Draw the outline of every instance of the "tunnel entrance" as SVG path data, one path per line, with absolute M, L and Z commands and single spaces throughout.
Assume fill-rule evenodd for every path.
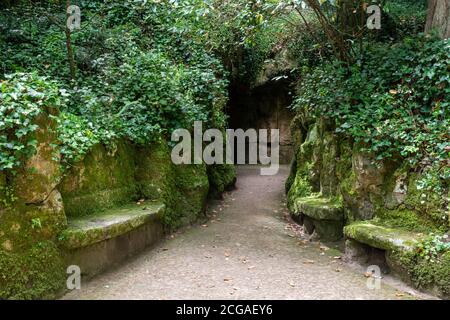
M 229 93 L 230 97 L 228 108 L 228 113 L 230 117 L 230 128 L 235 129 L 269 129 L 280 129 L 280 164 L 289 164 L 293 157 L 294 153 L 291 135 L 290 124 L 293 118 L 293 113 L 288 108 L 292 101 L 289 89 L 291 85 L 290 81 L 286 79 L 276 81 L 270 81 L 260 86 L 253 88 L 240 84 L 231 84 Z M 248 156 L 249 144 L 247 140 L 247 154 Z

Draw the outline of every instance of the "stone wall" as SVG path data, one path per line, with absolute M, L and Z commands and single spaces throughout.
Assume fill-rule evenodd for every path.
M 281 80 L 277 81 L 273 81 L 267 78 L 267 82 L 262 83 L 258 86 L 252 88 L 242 87 L 232 87 L 229 111 L 231 128 L 236 129 L 254 129 L 258 130 L 263 129 L 280 129 L 280 164 L 289 164 L 293 156 L 293 144 L 290 124 L 293 114 L 288 108 L 291 103 L 291 97 L 289 93 L 289 82 Z
M 133 200 L 137 200 L 138 196 L 137 184 L 135 180 L 135 149 L 129 144 L 122 142 L 118 142 L 112 151 L 102 145 L 95 146 L 91 152 L 87 155 L 83 161 L 75 164 L 66 172 L 62 181 L 58 187 L 61 191 L 67 216 L 69 217 L 85 215 L 101 210 L 110 208 L 128 203 Z
M 318 193 L 326 197 L 337 198 L 344 204 L 346 223 L 362 220 L 380 219 L 386 222 L 397 224 L 412 230 L 434 231 L 438 230 L 445 231 L 449 228 L 448 203 L 446 198 L 432 193 L 417 190 L 417 181 L 423 177 L 414 167 L 410 167 L 400 159 L 380 162 L 375 160 L 374 156 L 363 152 L 363 146 L 354 143 L 349 139 L 336 134 L 332 125 L 322 119 L 310 125 L 306 135 L 299 142 L 296 148 L 297 151 L 290 177 L 287 184 L 290 199 Z
M 56 245 L 58 234 L 67 227 L 67 222 L 61 196 L 57 188 L 61 175 L 59 165 L 54 159 L 56 150 L 51 147 L 56 141 L 54 130 L 56 123 L 47 115 L 42 115 L 35 121 L 40 127 L 36 134 L 37 151 L 16 174 L 0 172 L 0 186 L 2 190 L 0 200 L 0 298 L 46 298 L 50 294 L 58 291 L 64 282 L 64 269 L 62 256 Z
M 62 245 L 62 237 L 72 219 L 94 216 L 100 212 L 145 199 L 149 201 L 156 201 L 165 205 L 164 213 L 161 219 L 167 230 L 191 223 L 203 215 L 211 183 L 220 193 L 229 185 L 234 183 L 234 167 L 208 168 L 204 165 L 176 166 L 171 162 L 169 149 L 165 141 L 151 146 L 136 146 L 124 141 L 118 141 L 113 149 L 100 145 L 95 146 L 87 156 L 64 172 L 61 169 L 58 150 L 54 147 L 57 143 L 55 123 L 49 115 L 51 111 L 48 115 L 39 117 L 36 121 L 40 128 L 36 134 L 37 151 L 16 174 L 8 172 L 0 172 L 0 299 L 10 298 L 19 299 L 52 298 L 64 289 L 66 277 L 66 252 Z M 137 239 L 152 238 L 142 233 L 149 227 L 142 227 Z M 109 240 L 109 246 L 113 248 L 113 240 Z M 120 239 L 132 238 L 125 235 Z
M 440 193 L 419 189 L 418 183 L 423 177 L 423 172 L 399 158 L 377 162 L 373 155 L 364 152 L 364 145 L 355 143 L 349 138 L 336 134 L 332 122 L 322 119 L 315 121 L 301 122 L 296 118 L 293 122 L 293 132 L 296 136 L 296 155 L 292 165 L 291 174 L 286 184 L 289 208 L 295 217 L 299 210 L 299 206 L 318 199 L 328 205 L 316 206 L 330 210 L 330 203 L 343 210 L 347 236 L 354 229 L 368 234 L 358 235 L 372 241 L 364 241 L 365 245 L 379 240 L 392 242 L 394 247 L 387 250 L 385 246 L 387 263 L 394 272 L 417 287 L 446 297 L 450 297 L 450 279 L 448 275 L 450 268 L 450 253 L 446 253 L 432 263 L 421 255 L 419 248 L 403 252 L 396 249 L 395 245 L 402 242 L 400 236 L 406 234 L 418 243 L 431 234 L 449 234 L 450 218 L 448 189 Z M 393 239 L 382 239 L 383 235 L 370 234 L 371 230 L 384 232 Z M 370 224 L 367 228 L 358 221 Z M 375 249 L 381 249 L 374 244 Z M 397 233 L 400 238 L 395 239 Z

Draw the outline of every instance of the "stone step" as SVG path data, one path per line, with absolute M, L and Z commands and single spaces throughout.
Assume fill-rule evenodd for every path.
M 346 237 L 374 248 L 390 251 L 397 250 L 413 250 L 420 241 L 424 239 L 424 235 L 420 233 L 416 233 L 398 229 L 391 228 L 370 222 L 371 221 L 365 221 L 363 222 L 357 222 L 347 226 L 344 229 L 344 233 Z
M 344 214 L 343 210 L 342 205 L 331 199 L 322 197 L 306 197 L 304 198 L 299 198 L 295 200 L 294 207 L 295 211 L 294 214 L 303 214 L 307 216 L 316 220 L 325 220 L 342 221 L 344 218 Z
M 59 237 L 61 248 L 65 251 L 68 265 L 75 265 L 79 266 L 83 275 L 92 276 L 101 272 L 113 265 L 137 253 L 154 244 L 164 237 L 164 229 L 162 221 L 162 217 L 165 211 L 165 205 L 161 203 L 149 202 L 138 205 L 131 205 L 84 217 L 69 219 L 67 229 L 61 233 Z

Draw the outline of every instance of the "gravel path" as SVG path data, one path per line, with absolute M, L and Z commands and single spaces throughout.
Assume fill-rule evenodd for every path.
M 287 216 L 284 192 L 284 182 L 288 174 L 288 168 L 283 166 L 277 176 L 260 176 L 257 168 L 239 167 L 237 190 L 226 194 L 224 200 L 211 203 L 208 209 L 210 220 L 204 224 L 191 227 L 170 236 L 156 247 L 145 252 L 125 264 L 97 277 L 88 283 L 82 283 L 82 290 L 69 293 L 63 299 L 415 299 L 426 297 L 396 282 L 383 280 L 380 290 L 368 290 L 363 270 L 344 264 L 338 257 L 341 252 L 316 242 L 309 242 L 297 225 L 293 224 Z

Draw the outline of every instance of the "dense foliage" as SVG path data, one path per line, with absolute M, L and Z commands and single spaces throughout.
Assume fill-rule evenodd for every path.
M 111 144 L 118 138 L 125 138 L 139 144 L 146 144 L 165 137 L 177 128 L 190 128 L 194 120 L 202 120 L 209 126 L 224 128 L 227 119 L 223 111 L 227 95 L 227 73 L 220 58 L 242 45 L 263 21 L 261 11 L 265 2 L 232 2 L 191 0 L 187 1 L 71 1 L 82 8 L 82 19 L 81 28 L 72 32 L 69 39 L 65 33 L 65 1 L 39 2 L 32 6 L 25 2 L 2 10 L 0 14 L 0 79 L 15 78 L 14 73 L 34 73 L 22 76 L 38 82 L 47 81 L 51 88 L 39 87 L 49 99 L 58 99 L 58 107 L 61 112 L 59 129 L 63 159 L 67 161 L 79 160 L 97 143 Z M 20 153 L 30 152 L 33 141 L 24 139 L 27 134 L 36 129 L 32 119 L 47 101 L 39 101 L 39 106 L 26 103 L 29 99 L 18 92 L 22 111 L 28 118 L 17 133 L 11 125 L 0 129 L 9 131 L 2 138 L 2 169 L 20 165 Z M 8 82 L 1 85 L 8 88 L 0 98 L 3 112 L 9 113 L 11 105 L 5 106 L 12 99 Z M 71 41 L 76 70 L 75 77 L 71 76 L 69 69 L 70 56 L 66 47 L 67 41 Z M 35 83 L 17 83 L 13 85 L 34 88 Z M 14 150 L 3 153 L 4 148 Z M 4 114 L 14 118 L 15 114 Z M 19 135 L 17 139 L 11 137 Z
M 27 115 L 21 123 L 2 123 L 2 153 L 1 164 L 3 169 L 19 166 L 21 158 L 33 151 L 33 139 L 24 139 L 36 129 L 33 119 L 40 111 L 38 106 L 49 103 L 36 97 L 34 103 L 22 88 L 26 87 L 42 94 L 60 109 L 59 124 L 60 147 L 64 161 L 78 161 L 97 143 L 111 144 L 118 138 L 125 138 L 139 144 L 146 144 L 166 136 L 175 128 L 190 128 L 194 120 L 202 120 L 209 126 L 224 128 L 227 119 L 223 110 L 227 97 L 228 80 L 252 83 L 265 65 L 285 51 L 302 75 L 293 107 L 299 112 L 315 113 L 336 119 L 337 131 L 352 136 L 380 159 L 401 156 L 415 165 L 433 166 L 444 179 L 449 175 L 446 167 L 448 155 L 449 43 L 415 35 L 423 28 L 426 5 L 424 0 L 404 1 L 382 1 L 385 27 L 381 32 L 367 33 L 350 50 L 355 60 L 351 65 L 336 56 L 330 36 L 317 18 L 317 12 L 304 8 L 301 1 L 221 1 L 217 0 L 155 1 L 72 1 L 83 9 L 82 29 L 73 31 L 71 38 L 76 66 L 76 77 L 70 77 L 64 29 L 60 25 L 65 18 L 65 2 L 59 1 L 18 4 L 0 12 L 0 62 L 3 75 L 1 105 L 5 120 L 19 116 L 5 103 L 13 100 L 22 107 L 15 111 Z M 331 24 L 335 20 L 337 30 L 341 19 L 338 1 L 320 1 L 320 8 Z M 13 75 L 18 72 L 33 73 Z
M 338 127 L 337 131 L 351 135 L 358 141 L 366 143 L 370 151 L 374 152 L 381 159 L 400 155 L 416 164 L 421 161 L 442 161 L 447 158 L 449 117 L 450 79 L 448 68 L 450 61 L 450 46 L 448 41 L 436 41 L 423 38 L 407 38 L 402 44 L 369 46 L 362 61 L 348 69 L 337 63 L 331 63 L 315 69 L 301 81 L 301 89 L 295 103 L 295 108 L 305 108 L 316 114 L 335 118 Z

